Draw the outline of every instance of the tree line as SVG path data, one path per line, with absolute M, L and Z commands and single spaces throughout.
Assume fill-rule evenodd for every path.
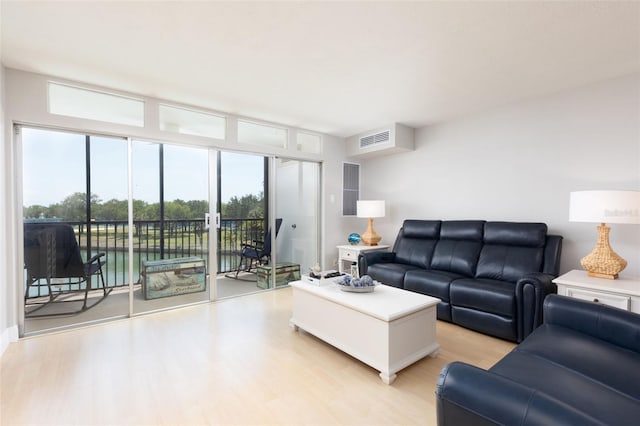
M 57 219 L 65 221 L 86 221 L 86 193 L 77 192 L 68 196 L 60 202 L 45 206 L 39 205 L 25 206 L 23 213 L 25 219 Z M 221 204 L 221 214 L 224 219 L 264 218 L 264 201 L 263 192 L 258 195 L 250 194 L 239 197 L 231 197 L 228 202 Z M 164 203 L 165 220 L 195 219 L 204 218 L 205 214 L 209 212 L 209 203 L 205 200 L 192 200 L 186 201 L 178 199 Z M 91 219 L 99 221 L 125 221 L 128 217 L 128 207 L 127 200 L 112 199 L 104 202 L 95 194 L 91 194 Z M 160 218 L 160 203 L 150 203 L 133 199 L 133 220 L 156 220 Z

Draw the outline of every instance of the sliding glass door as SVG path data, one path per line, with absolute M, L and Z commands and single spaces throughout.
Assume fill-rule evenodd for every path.
M 210 228 L 206 220 L 210 213 L 210 166 L 208 149 L 188 147 L 150 142 L 132 141 L 132 168 L 134 280 L 133 313 L 146 312 L 210 300 L 210 287 L 207 276 L 211 268 L 215 268 L 215 261 L 210 263 L 210 231 L 216 228 Z
M 317 263 L 322 263 L 319 254 L 319 219 L 320 205 L 319 196 L 320 168 L 319 163 L 277 158 L 274 159 L 275 167 L 276 217 L 282 220 L 282 225 L 276 243 L 276 262 L 273 266 L 273 281 L 272 285 L 279 286 L 300 278 L 300 274 L 305 273 Z
M 208 226 L 206 220 L 211 212 L 210 199 L 215 199 L 215 180 L 216 172 L 215 151 L 206 149 L 42 129 L 18 127 L 22 164 L 23 238 L 24 273 L 19 293 L 23 294 L 21 334 L 31 334 L 171 307 L 211 300 L 208 270 L 218 271 L 215 256 L 212 263 L 209 254 L 215 251 L 216 243 L 208 235 L 216 229 Z
M 18 127 L 22 166 L 23 233 L 24 273 L 19 292 L 24 295 L 22 335 L 66 327 L 271 289 L 297 279 L 319 260 L 318 234 L 320 168 L 318 163 L 154 142 L 23 127 Z
M 218 244 L 218 264 L 217 295 L 218 299 L 256 292 L 266 288 L 262 273 L 271 259 L 271 244 L 264 239 L 268 231 L 269 204 L 267 187 L 268 179 L 268 158 L 259 155 L 219 151 L 218 156 L 218 213 L 219 217 Z
M 218 238 L 219 273 L 217 281 L 217 299 L 281 287 L 298 278 L 318 261 L 319 203 L 319 163 L 290 160 L 240 153 L 219 152 L 218 175 L 220 216 Z
M 127 140 L 123 139 L 30 128 L 19 128 L 19 137 L 22 156 L 22 186 L 24 259 L 23 280 L 19 293 L 24 294 L 22 333 L 36 333 L 46 329 L 63 328 L 80 322 L 84 323 L 128 315 L 127 218 Z

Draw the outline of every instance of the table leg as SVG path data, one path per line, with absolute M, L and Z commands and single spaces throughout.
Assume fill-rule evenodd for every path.
M 392 374 L 390 375 L 383 372 L 382 371 L 379 375 L 384 383 L 388 385 L 390 385 L 397 377 L 397 375 L 396 374 Z
M 298 330 L 299 332 L 299 327 L 294 323 L 291 321 L 289 322 L 289 326 L 293 328 L 293 330 L 297 332 Z

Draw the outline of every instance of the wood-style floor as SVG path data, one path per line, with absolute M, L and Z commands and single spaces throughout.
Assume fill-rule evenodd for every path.
M 484 368 L 489 367 L 513 348 L 513 344 L 438 321 L 437 334 L 441 349 L 437 358 L 428 357 L 401 371 L 393 385 L 384 385 L 375 370 L 306 333 L 293 331 L 288 323 L 291 312 L 291 288 L 277 290 L 49 335 L 30 338 L 11 344 L 0 360 L 0 425 L 38 424 L 73 425 L 353 425 L 434 425 L 436 417 L 434 391 L 440 369 L 451 361 L 462 360 Z

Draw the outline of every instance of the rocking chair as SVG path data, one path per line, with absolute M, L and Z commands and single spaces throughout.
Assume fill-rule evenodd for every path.
M 257 266 L 267 264 L 270 262 L 271 254 L 271 228 L 265 233 L 264 240 L 253 240 L 252 244 L 244 244 L 241 250 L 234 253 L 240 256 L 240 260 L 235 271 L 225 275 L 225 277 L 242 280 L 238 276 L 240 272 L 255 272 Z M 276 238 L 279 231 L 283 220 L 279 217 L 276 221 Z
M 26 223 L 24 230 L 24 261 L 27 274 L 25 297 L 25 317 L 35 317 L 78 314 L 94 306 L 108 296 L 111 291 L 106 289 L 102 268 L 106 262 L 101 260 L 105 253 L 99 253 L 86 262 L 83 262 L 79 246 L 73 229 L 70 225 L 58 223 Z M 54 303 L 74 303 L 82 302 L 82 306 L 77 310 L 34 315 L 39 310 Z M 94 275 L 99 277 L 98 287 L 102 284 L 102 297 L 91 305 L 87 304 L 88 294 L 91 289 L 91 279 Z M 32 296 L 31 289 L 40 287 L 47 287 L 47 296 Z M 67 297 L 58 299 L 61 295 L 67 295 L 73 293 L 84 294 L 81 299 Z

